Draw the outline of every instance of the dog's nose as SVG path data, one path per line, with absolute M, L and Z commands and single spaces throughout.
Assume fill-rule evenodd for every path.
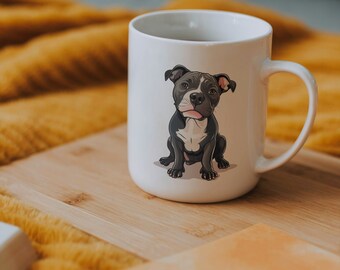
M 197 105 L 198 105 L 202 104 L 205 98 L 203 94 L 204 93 L 193 93 L 191 94 L 190 95 L 190 100 L 192 104 L 196 106 Z

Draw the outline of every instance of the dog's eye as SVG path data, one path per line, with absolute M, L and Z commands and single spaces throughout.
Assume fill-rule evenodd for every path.
M 209 90 L 208 94 L 213 95 L 217 93 L 216 89 L 213 88 Z
M 188 89 L 189 88 L 189 84 L 185 82 L 183 84 L 182 82 L 182 86 L 184 89 Z

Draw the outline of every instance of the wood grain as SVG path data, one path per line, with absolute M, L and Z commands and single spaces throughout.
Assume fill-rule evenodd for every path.
M 289 269 L 308 270 L 317 269 L 340 270 L 340 257 L 294 237 L 284 232 L 263 224 L 257 224 L 233 234 L 213 241 L 198 247 L 144 264 L 131 268 L 130 270 L 202 270 L 210 269 L 217 270 L 224 270 L 228 269 L 237 270 L 285 270 Z
M 332 252 L 340 254 L 340 188 L 339 173 L 340 163 L 338 159 L 327 156 L 325 163 L 322 154 L 313 154 L 311 159 L 309 154 L 300 154 L 297 162 L 291 162 L 276 170 L 263 174 L 261 181 L 255 189 L 241 198 L 224 203 L 195 205 L 166 201 L 145 193 L 135 186 L 129 177 L 126 159 L 126 126 L 121 126 L 33 156 L 13 163 L 0 169 L 0 185 L 5 187 L 16 196 L 36 208 L 63 218 L 79 228 L 107 241 L 148 259 L 155 259 L 179 252 L 225 236 L 258 223 L 264 223 L 280 229 Z M 310 161 L 315 163 L 324 164 L 321 169 Z M 277 154 L 277 149 L 271 153 Z

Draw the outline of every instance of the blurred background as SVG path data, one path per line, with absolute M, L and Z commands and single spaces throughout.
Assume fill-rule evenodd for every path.
M 269 8 L 280 12 L 285 15 L 296 17 L 310 26 L 316 29 L 334 32 L 340 32 L 340 0 L 245 0 L 244 2 Z M 99 7 L 104 8 L 108 6 L 122 6 L 136 9 L 143 8 L 156 8 L 166 4 L 169 0 L 79 0 L 79 2 L 84 2 Z

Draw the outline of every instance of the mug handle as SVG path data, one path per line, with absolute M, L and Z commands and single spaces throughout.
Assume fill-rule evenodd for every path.
M 307 116 L 303 127 L 298 137 L 292 146 L 285 152 L 279 156 L 274 158 L 268 159 L 263 156 L 259 157 L 256 163 L 255 170 L 258 173 L 262 173 L 273 169 L 278 167 L 282 165 L 288 161 L 301 149 L 305 142 L 309 134 L 313 124 L 315 118 L 317 105 L 317 85 L 315 80 L 313 76 L 306 68 L 299 64 L 293 62 L 285 61 L 273 61 L 268 59 L 265 60 L 261 70 L 261 79 L 266 80 L 271 75 L 280 72 L 286 72 L 291 73 L 296 75 L 302 79 L 306 86 L 309 98 L 309 103 Z

